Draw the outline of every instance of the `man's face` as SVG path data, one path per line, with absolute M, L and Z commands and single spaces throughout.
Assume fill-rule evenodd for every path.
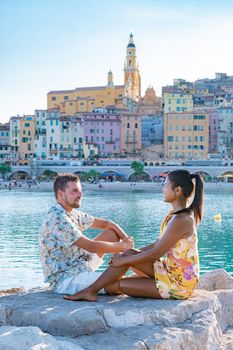
M 74 208 L 78 208 L 81 206 L 82 196 L 83 196 L 81 184 L 78 180 L 78 182 L 69 181 L 67 184 L 65 191 L 61 191 L 62 193 L 62 198 L 64 203 L 67 207 Z

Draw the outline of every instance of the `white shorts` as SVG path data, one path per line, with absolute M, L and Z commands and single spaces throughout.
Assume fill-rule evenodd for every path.
M 59 294 L 73 294 L 80 291 L 81 290 L 88 287 L 98 279 L 102 273 L 103 272 L 95 272 L 96 269 L 102 264 L 103 260 L 96 254 L 92 254 L 92 258 L 89 262 L 89 268 L 93 271 L 85 271 L 73 276 L 69 277 L 68 277 L 60 284 L 56 287 L 55 292 Z M 106 294 L 105 290 L 101 289 L 98 293 L 99 294 Z

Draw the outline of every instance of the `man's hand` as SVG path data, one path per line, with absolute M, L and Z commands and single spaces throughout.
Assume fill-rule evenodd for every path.
M 118 243 L 121 245 L 122 251 L 124 251 L 128 249 L 134 248 L 134 242 L 133 238 L 128 236 L 128 237 L 125 238 Z

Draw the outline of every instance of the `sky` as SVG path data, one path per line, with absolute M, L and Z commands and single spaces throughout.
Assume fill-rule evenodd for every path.
M 123 71 L 126 52 L 130 32 L 133 33 L 137 51 L 137 56 L 142 82 L 142 96 L 149 85 L 153 85 L 157 95 L 161 96 L 161 87 L 172 84 L 174 78 L 181 78 L 191 81 L 201 78 L 214 78 L 216 72 L 223 72 L 233 76 L 233 48 L 232 44 L 233 22 L 233 1 L 224 0 L 84 0 L 0 0 L 0 123 L 9 122 L 10 117 L 16 115 L 33 114 L 35 109 L 47 109 L 47 93 L 52 90 L 60 90 L 73 89 L 77 87 L 107 85 L 107 71 L 112 70 L 115 84 L 123 84 Z

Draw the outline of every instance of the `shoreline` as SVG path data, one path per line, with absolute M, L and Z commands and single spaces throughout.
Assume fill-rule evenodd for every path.
M 82 187 L 84 191 L 95 192 L 138 192 L 136 191 L 145 192 L 162 192 L 163 187 L 163 183 L 151 182 L 103 182 L 94 184 L 83 182 Z M 30 186 L 26 183 L 22 183 L 20 187 L 18 186 L 12 186 L 9 190 L 9 183 L 1 183 L 0 190 L 12 192 L 19 191 L 35 192 L 42 191 L 53 191 L 53 182 L 42 182 L 36 185 L 30 185 Z M 233 195 L 233 183 L 228 183 L 220 182 L 216 183 L 204 182 L 204 190 L 208 192 L 232 192 Z

